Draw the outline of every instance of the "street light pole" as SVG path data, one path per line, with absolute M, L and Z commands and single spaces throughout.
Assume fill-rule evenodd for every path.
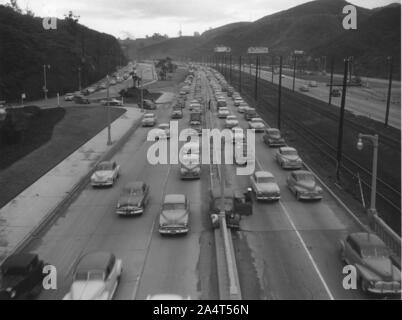
M 387 59 L 389 63 L 390 70 L 389 71 L 389 80 L 388 89 L 387 100 L 386 109 L 385 122 L 385 126 L 387 127 L 388 125 L 389 113 L 391 94 L 392 83 L 393 75 L 393 57 L 391 56 L 390 55 Z
M 295 89 L 295 85 L 296 69 L 297 57 L 294 53 L 294 65 L 293 76 L 293 80 L 292 91 L 296 90 Z
M 259 57 L 257 54 L 256 58 L 255 75 L 255 80 L 254 93 L 254 97 L 255 103 L 257 106 L 258 94 L 258 75 L 259 61 Z
M 362 150 L 363 148 L 363 139 L 366 139 L 371 141 L 373 145 L 373 157 L 372 170 L 371 193 L 371 198 L 370 205 L 369 214 L 375 215 L 377 214 L 376 207 L 376 190 L 377 174 L 378 152 L 379 138 L 378 134 L 372 135 L 363 134 L 359 133 L 357 146 L 358 150 Z
M 277 121 L 279 122 L 277 124 L 279 131 L 281 127 L 281 96 L 282 78 L 282 64 L 283 60 L 282 56 L 280 56 L 280 60 L 279 75 L 278 95 L 278 117 Z
M 81 85 L 81 67 L 78 67 L 78 88 L 80 92 L 82 88 Z
M 242 87 L 242 56 L 240 56 L 239 59 L 239 93 L 241 93 Z
M 140 101 L 141 105 L 141 110 L 142 114 L 144 112 L 143 99 L 143 69 L 141 69 L 140 76 L 141 74 L 141 78 L 140 82 L 141 82 L 140 95 L 141 103 Z
M 334 59 L 332 56 L 331 63 L 331 74 L 330 79 L 329 96 L 329 100 L 328 104 L 331 105 L 332 101 L 332 97 L 333 83 L 334 67 Z
M 50 65 L 45 65 L 44 63 L 43 67 L 44 75 L 44 88 L 43 86 L 44 96 L 44 97 L 47 102 L 48 97 L 47 92 L 48 92 L 47 85 L 47 77 L 46 70 L 47 68 L 50 69 Z
M 109 96 L 109 92 L 110 82 L 109 75 L 107 75 L 107 115 L 108 131 L 108 135 L 107 144 L 108 146 L 112 144 L 111 137 L 111 118 L 110 111 Z

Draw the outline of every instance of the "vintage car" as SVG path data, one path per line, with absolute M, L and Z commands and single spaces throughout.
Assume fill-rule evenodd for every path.
M 175 294 L 166 293 L 162 293 L 160 294 L 148 295 L 146 299 L 147 300 L 191 300 L 191 297 L 189 296 L 185 297 Z
M 93 187 L 106 186 L 112 186 L 119 176 L 119 172 L 120 166 L 116 164 L 116 162 L 109 161 L 105 161 L 100 163 L 96 166 L 95 171 L 91 177 L 91 184 Z
M 189 203 L 185 195 L 181 194 L 169 194 L 165 196 L 164 201 L 162 206 L 162 210 L 159 217 L 159 233 L 163 235 L 172 234 L 187 234 L 190 229 L 189 223 L 190 209 Z
M 230 111 L 226 108 L 223 107 L 219 109 L 218 114 L 218 118 L 227 118 L 228 115 L 230 115 Z
M 21 254 L 13 254 L 6 259 L 1 266 L 0 271 L 0 300 L 9 300 L 30 298 L 39 295 L 43 287 L 43 280 L 45 275 L 43 272 L 43 268 L 45 267 L 45 263 L 39 259 L 38 255 L 30 253 L 23 253 Z
M 263 139 L 264 143 L 268 145 L 270 147 L 281 147 L 286 145 L 285 141 L 281 135 L 281 133 L 278 129 L 274 128 L 268 128 L 267 130 L 266 128 L 264 135 L 263 134 Z
M 244 129 L 240 127 L 233 127 L 232 129 L 233 139 L 233 143 L 240 143 L 242 144 L 246 139 L 246 135 L 244 133 Z
M 127 216 L 140 215 L 145 211 L 145 207 L 149 200 L 149 186 L 144 182 L 138 181 L 128 183 L 124 188 L 122 192 L 117 203 L 116 215 L 117 214 L 121 216 Z
M 195 103 L 190 103 L 189 108 L 190 112 L 195 110 L 199 110 L 200 111 L 202 107 L 200 103 L 198 101 Z
M 101 100 L 101 104 L 104 106 L 108 106 L 106 105 L 113 106 L 123 106 L 123 101 L 121 100 L 119 100 L 115 98 L 111 98 L 110 100 L 109 98 L 109 103 L 108 105 L 108 100 L 106 99 Z
M 341 95 L 341 91 L 337 88 L 333 88 L 335 89 L 332 89 L 331 95 L 334 97 L 340 97 Z
M 82 95 L 75 95 L 73 98 L 73 102 L 79 104 L 90 104 L 90 103 L 89 99 L 85 97 Z
M 74 93 L 66 93 L 64 97 L 64 101 L 73 101 L 74 95 Z
M 225 128 L 227 128 L 232 129 L 232 128 L 237 126 L 239 125 L 239 121 L 238 121 L 236 116 L 234 115 L 229 115 L 226 117 L 225 124 Z
M 252 118 L 249 122 L 249 128 L 255 131 L 256 132 L 264 132 L 265 128 L 265 125 L 262 119 L 257 117 L 258 118 Z
M 310 199 L 315 200 L 319 200 L 323 198 L 323 192 L 322 188 L 318 185 L 314 176 L 310 171 L 302 170 L 298 170 L 290 173 L 287 179 L 287 185 L 290 190 L 295 194 L 297 200 L 305 200 Z
M 246 121 L 249 121 L 253 118 L 259 117 L 258 116 L 255 109 L 250 107 L 249 107 L 245 109 L 244 116 Z
M 355 266 L 357 274 L 357 281 L 360 287 L 363 292 L 369 292 L 377 294 L 401 294 L 401 271 L 393 264 L 390 251 L 382 240 L 375 234 L 363 232 L 349 234 L 346 239 L 341 241 L 341 259 L 348 265 Z
M 143 99 L 143 105 L 142 103 L 143 109 L 148 110 L 156 110 L 157 108 L 155 102 L 152 100 L 147 99 Z
M 158 126 L 159 131 L 158 129 L 157 138 L 160 139 L 170 139 L 170 125 L 167 123 L 163 123 Z
M 226 99 L 223 97 L 218 97 L 217 100 L 217 107 L 219 108 L 226 107 L 227 103 L 226 104 Z
M 155 114 L 151 113 L 145 113 L 142 120 L 142 126 L 145 127 L 151 127 L 155 126 L 156 122 L 156 118 Z
M 256 171 L 250 178 L 251 187 L 255 195 L 257 200 L 262 200 L 275 201 L 280 199 L 280 189 L 272 173 L 265 171 Z
M 209 210 L 211 217 L 212 226 L 215 228 L 219 228 L 219 215 L 224 209 L 225 213 L 227 227 L 234 229 L 239 229 L 240 225 L 241 216 L 246 215 L 252 215 L 252 205 L 250 197 L 245 197 L 245 194 L 243 194 L 230 188 L 224 188 L 224 206 L 222 209 L 222 193 L 220 187 L 214 187 L 210 192 L 210 208 Z
M 298 154 L 296 149 L 291 147 L 280 147 L 277 152 L 275 157 L 279 165 L 284 169 L 301 169 L 303 166 L 303 162 L 299 155 Z
M 238 112 L 241 113 L 245 113 L 245 110 L 250 107 L 249 106 L 247 103 L 243 102 L 244 103 L 241 103 L 237 109 Z
M 244 141 L 240 143 L 236 143 L 234 146 L 234 157 L 233 161 L 235 165 L 242 166 L 246 166 L 250 164 L 255 162 L 255 150 L 248 150 L 247 145 L 248 144 Z
M 234 101 L 234 106 L 238 107 L 238 105 L 239 107 L 241 103 L 244 102 L 242 98 L 238 97 L 240 98 L 235 98 Z
M 73 281 L 71 285 L 69 293 L 62 299 L 66 300 L 111 300 L 113 297 L 116 291 L 120 281 L 122 273 L 122 260 L 116 258 L 114 254 L 107 252 L 92 252 L 81 257 L 77 264 L 73 274 Z
M 200 179 L 201 169 L 200 157 L 199 154 L 187 154 L 182 157 L 180 164 L 180 175 L 181 179 Z
M 172 119 L 179 119 L 183 118 L 183 113 L 181 109 L 181 108 L 179 109 L 173 109 L 171 116 Z

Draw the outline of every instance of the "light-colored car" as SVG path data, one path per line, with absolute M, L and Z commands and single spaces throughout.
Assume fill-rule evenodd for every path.
M 244 102 L 242 98 L 235 98 L 234 101 L 234 106 L 238 107 L 238 105 L 239 107 L 241 103 Z
M 241 113 L 245 113 L 246 109 L 250 107 L 249 106 L 247 103 L 243 102 L 244 103 L 241 103 L 237 109 L 238 112 Z
M 245 120 L 249 121 L 253 118 L 254 118 L 258 117 L 257 113 L 255 109 L 256 108 L 254 108 L 249 107 L 245 109 L 244 116 Z
M 189 203 L 185 195 L 181 194 L 169 194 L 165 196 L 162 208 L 162 211 L 159 218 L 159 230 L 160 234 L 185 234 L 190 230 L 189 223 L 190 210 Z
M 116 164 L 116 162 L 109 161 L 105 161 L 100 163 L 96 166 L 95 172 L 92 174 L 91 179 L 91 184 L 93 187 L 108 186 L 113 186 L 113 185 L 119 176 L 119 174 L 120 166 Z
M 265 128 L 265 125 L 262 119 L 260 118 L 252 118 L 249 122 L 249 128 L 254 130 L 256 132 L 264 132 Z
M 172 119 L 179 119 L 183 118 L 183 113 L 181 108 L 179 109 L 173 109 L 171 116 Z
M 170 139 L 170 125 L 167 123 L 163 123 L 159 125 L 158 128 L 160 130 L 158 134 L 159 139 Z
M 124 216 L 128 216 L 141 215 L 144 211 L 147 203 L 149 199 L 149 186 L 145 182 L 141 181 L 136 181 L 128 183 L 124 188 L 122 192 L 117 203 L 117 207 L 116 211 L 117 215 Z
M 225 124 L 225 128 L 229 128 L 230 129 L 239 125 L 239 121 L 238 121 L 236 116 L 234 115 L 229 115 L 226 117 Z
M 115 98 L 111 98 L 110 100 L 109 98 L 109 106 L 121 106 L 123 105 L 123 101 L 121 100 L 119 100 Z M 107 106 L 108 105 L 108 101 L 107 99 L 103 99 L 102 101 L 101 99 L 101 103 L 103 106 Z
M 299 90 L 302 92 L 309 92 L 309 87 L 307 85 L 303 85 L 301 86 L 300 86 Z
M 246 137 L 244 133 L 244 129 L 240 127 L 234 127 L 232 128 L 233 138 L 233 143 L 240 143 L 242 144 L 246 139 Z
M 217 101 L 217 107 L 219 108 L 226 107 L 227 103 L 226 104 L 226 99 L 222 98 L 218 98 Z
M 193 154 L 186 154 L 182 157 L 180 165 L 180 175 L 181 179 L 198 179 L 200 178 L 201 170 L 200 155 L 196 153 L 191 153 Z
M 230 111 L 226 108 L 223 107 L 219 108 L 218 114 L 218 118 L 228 118 L 226 117 L 230 115 Z
M 263 139 L 264 143 L 268 145 L 270 147 L 281 147 L 286 145 L 285 141 L 281 135 L 281 133 L 279 129 L 273 128 L 269 128 L 265 130 L 265 134 L 263 135 Z
M 66 93 L 64 97 L 64 101 L 73 101 L 74 97 L 75 94 L 73 93 Z
M 314 176 L 310 171 L 302 170 L 298 170 L 290 173 L 287 179 L 287 185 L 291 192 L 295 194 L 297 200 L 303 200 L 301 199 L 308 200 L 308 199 L 315 200 L 319 200 L 323 198 L 323 192 L 322 188 L 318 185 Z
M 296 149 L 291 147 L 282 147 L 280 148 L 279 148 L 275 156 L 278 163 L 283 169 L 301 169 L 303 166 L 303 162 L 298 153 Z
M 113 297 L 116 291 L 120 281 L 122 273 L 122 260 L 116 258 L 114 254 L 107 252 L 95 252 L 84 255 L 79 261 L 75 269 L 73 276 L 73 281 L 68 294 L 64 298 L 64 300 L 111 300 Z
M 256 200 L 268 200 L 272 201 L 280 199 L 280 189 L 277 183 L 273 174 L 267 171 L 256 171 L 250 178 L 251 187 L 256 196 Z
M 143 127 L 147 127 L 151 126 L 151 127 L 155 126 L 156 122 L 156 118 L 155 114 L 151 113 L 145 113 L 142 120 L 142 125 Z
M 357 273 L 357 281 L 360 287 L 363 292 L 369 292 L 377 294 L 401 294 L 401 271 L 392 263 L 390 251 L 382 240 L 375 234 L 363 232 L 349 234 L 346 239 L 341 241 L 341 259 L 348 265 L 355 266 Z

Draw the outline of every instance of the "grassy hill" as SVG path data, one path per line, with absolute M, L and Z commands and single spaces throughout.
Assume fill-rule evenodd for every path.
M 99 79 L 112 70 L 118 65 L 126 62 L 118 41 L 112 36 L 92 30 L 80 24 L 73 24 L 67 20 L 58 20 L 57 30 L 45 30 L 42 26 L 42 19 L 20 14 L 7 7 L 0 5 L 0 100 L 4 99 L 8 101 L 18 101 L 22 91 L 27 94 L 28 99 L 35 99 L 43 97 L 43 64 L 52 66 L 47 73 L 49 96 L 53 96 L 58 92 L 62 93 L 78 90 L 78 67 L 82 68 L 82 81 L 83 87 Z

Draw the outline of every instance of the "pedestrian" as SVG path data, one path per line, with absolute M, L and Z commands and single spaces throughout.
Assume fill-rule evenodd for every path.
M 208 105 L 208 109 L 211 110 L 211 100 L 209 100 Z

